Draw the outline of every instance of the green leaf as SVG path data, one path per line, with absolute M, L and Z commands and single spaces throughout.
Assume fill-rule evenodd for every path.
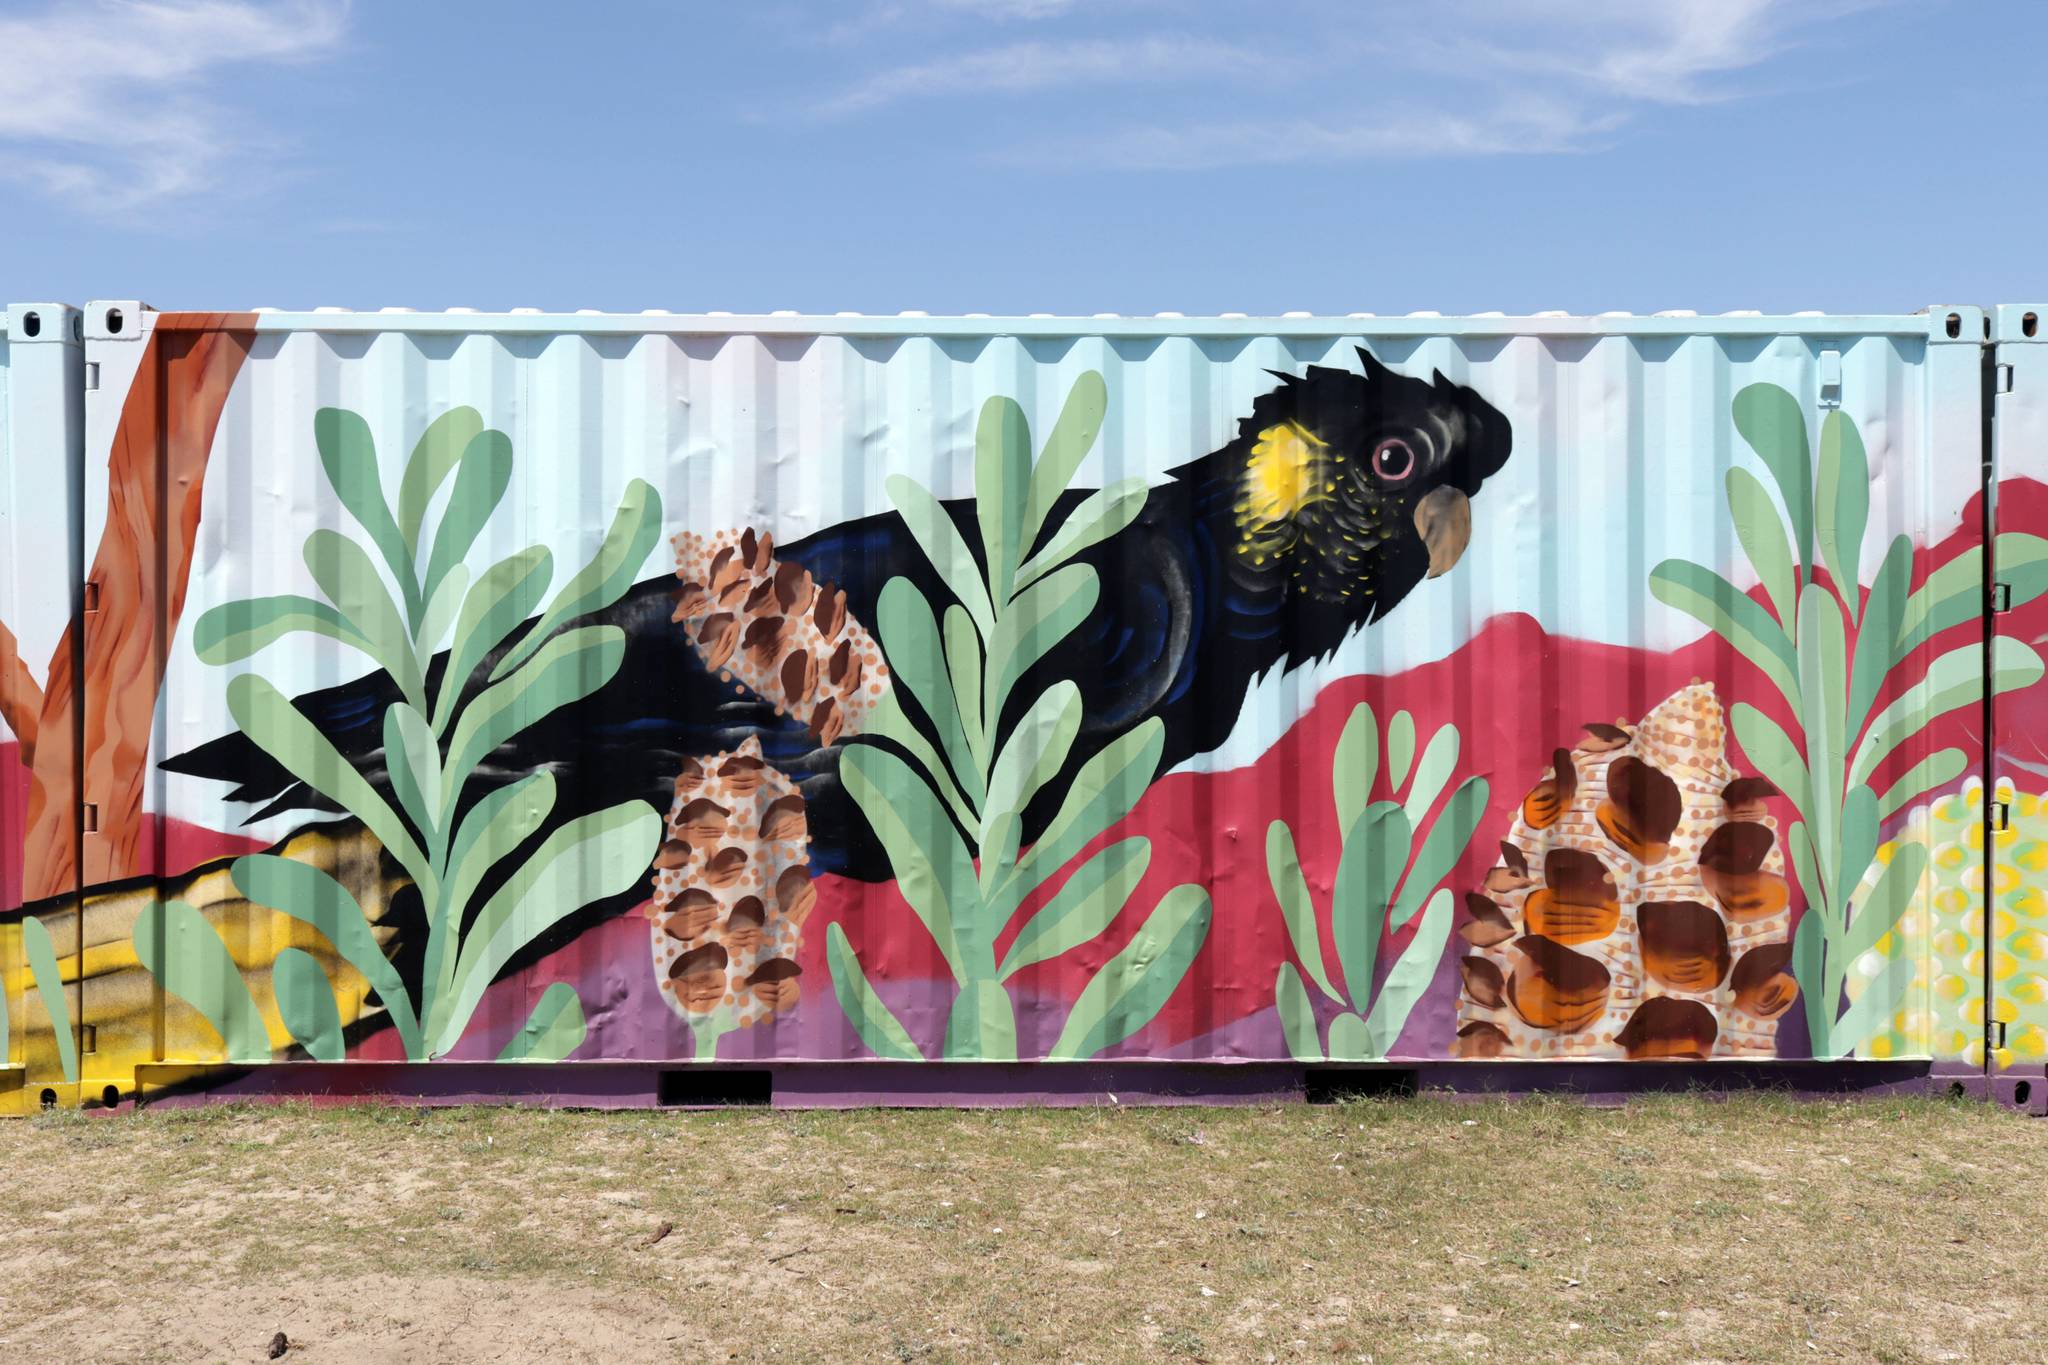
M 1358 1014 L 1346 1011 L 1333 1018 L 1328 1032 L 1329 1061 L 1362 1061 L 1375 1059 L 1371 1030 Z
M 992 734 L 999 732 L 1005 704 L 1017 679 L 1087 618 L 1097 602 L 1099 587 L 1096 572 L 1088 565 L 1067 565 L 1021 590 L 999 617 L 989 641 L 987 675 L 984 681 L 983 713 Z
M 1350 830 L 1365 807 L 1377 777 L 1379 737 L 1376 718 L 1370 704 L 1361 702 L 1350 713 L 1336 746 L 1332 775 L 1339 831 Z
M 1761 606 L 1712 570 L 1689 561 L 1672 559 L 1661 562 L 1650 574 L 1650 592 L 1660 601 L 1691 616 L 1718 634 L 1762 671 L 1797 712 L 1800 702 L 1796 655 L 1786 633 Z
M 1196 884 L 1183 884 L 1168 891 L 1128 945 L 1100 969 L 1080 993 L 1049 1056 L 1050 1061 L 1087 1059 L 1127 1038 L 1155 1018 L 1180 983 L 1206 939 L 1213 913 L 1208 893 Z
M 512 444 L 503 432 L 488 430 L 480 432 L 470 441 L 460 457 L 453 488 L 436 533 L 422 591 L 431 598 L 449 574 L 460 566 L 502 501 L 509 486 L 514 460 Z
M 1425 817 L 1455 769 L 1460 750 L 1460 739 L 1455 725 L 1445 724 L 1434 733 L 1425 747 L 1403 804 L 1411 827 L 1420 828 Z
M 1459 786 L 1431 826 L 1390 914 L 1396 925 L 1406 924 L 1462 857 L 1484 813 L 1491 787 L 1484 778 L 1471 778 Z
M 1014 1061 L 1017 1057 L 1014 1006 L 1006 990 L 999 980 L 976 977 L 962 984 L 950 1012 L 942 1046 L 943 1059 L 953 1061 Z
M 1758 382 L 1739 391 L 1732 402 L 1732 416 L 1738 431 L 1757 453 L 1776 483 L 1790 519 L 1800 563 L 1810 570 L 1813 564 L 1812 464 L 1805 415 L 1799 403 L 1784 387 Z
M 436 852 L 445 846 L 442 821 L 443 799 L 439 749 L 427 719 L 402 700 L 387 707 L 384 719 L 384 737 L 386 764 L 393 792 L 419 832 Z
M 572 629 L 550 639 L 523 668 L 488 687 L 464 708 L 449 741 L 443 781 L 442 823 L 447 823 L 464 785 L 482 761 L 497 748 L 559 708 L 594 694 L 615 676 L 624 657 L 625 634 L 618 626 L 605 625 Z
M 557 790 L 554 775 L 543 767 L 510 784 L 491 790 L 464 814 L 444 865 L 451 870 L 442 896 L 428 906 L 429 932 L 422 969 L 424 1032 L 430 1037 L 438 1034 L 440 1004 L 448 1000 L 456 965 L 456 952 L 450 944 L 458 938 L 472 897 L 490 870 L 513 853 L 544 824 L 555 803 Z
M 1841 1055 L 1831 1049 L 1830 1038 L 1833 1027 L 1836 1002 L 1825 999 L 1825 934 L 1818 902 L 1808 906 L 1794 929 L 1791 959 L 1795 979 L 1798 984 L 1809 1032 L 1811 1056 L 1819 1058 Z
M 554 1062 L 564 1060 L 584 1043 L 587 1035 L 587 1024 L 584 1010 L 576 989 L 566 982 L 558 981 L 547 986 L 522 1029 L 504 1047 L 496 1060 L 503 1062 Z
M 1825 587 L 1810 581 L 1800 592 L 1799 653 L 1802 692 L 1807 701 L 1805 716 L 1808 772 L 1816 792 L 1811 808 L 1801 808 L 1813 827 L 1821 874 L 1832 886 L 1841 833 L 1836 824 L 1844 790 L 1842 774 L 1847 750 L 1845 710 L 1848 685 L 1843 607 Z
M 1394 802 L 1379 802 L 1369 806 L 1345 836 L 1334 888 L 1332 926 L 1345 994 L 1356 1009 L 1365 1009 L 1370 1003 L 1378 951 L 1393 893 L 1412 851 L 1412 830 L 1402 809 Z
M 840 756 L 841 777 L 847 790 L 867 818 L 888 857 L 900 893 L 917 914 L 959 982 L 964 984 L 977 962 L 968 961 L 969 941 L 975 940 L 981 905 L 974 868 L 966 844 L 928 786 L 895 754 L 876 745 L 849 745 Z
M 1100 372 L 1088 371 L 1078 376 L 1031 472 L 1029 491 L 1023 518 L 1020 545 L 1025 553 L 1037 542 L 1047 516 L 1070 484 L 1098 436 L 1107 407 L 1107 387 Z M 1049 549 L 1037 558 L 1042 567 L 1051 568 L 1056 561 Z M 1075 519 L 1070 517 L 1067 526 L 1072 526 Z
M 324 528 L 311 532 L 304 545 L 303 558 L 316 583 L 367 643 L 371 654 L 414 705 L 424 707 L 424 684 L 411 636 L 371 559 L 352 539 Z
M 282 1022 L 293 1038 L 317 1061 L 336 1062 L 344 1060 L 346 1051 L 343 1028 L 331 983 L 316 958 L 299 948 L 287 947 L 279 951 L 272 966 L 272 984 Z
M 905 1028 L 881 1000 L 869 982 L 840 925 L 836 921 L 827 927 L 827 958 L 834 991 L 843 1012 L 867 1048 L 883 1059 L 910 1061 L 925 1060 Z
M 1919 842 L 1902 841 L 1896 845 L 1893 856 L 1863 900 L 1855 905 L 1847 930 L 1843 952 L 1845 966 L 1874 948 L 1883 937 L 1895 929 L 1921 885 L 1928 863 L 1928 849 Z
M 1874 581 L 1857 634 L 1851 673 L 1852 683 L 1847 712 L 1846 733 L 1851 740 L 1859 737 L 1887 675 L 1899 660 L 1893 649 L 1903 615 L 1913 566 L 1911 542 L 1903 535 L 1894 538 Z
M 329 638 L 378 659 L 371 645 L 332 605 L 299 595 L 283 595 L 230 602 L 209 609 L 193 624 L 193 649 L 202 662 L 218 666 L 237 662 L 291 633 L 303 631 Z
M 985 821 L 990 824 L 1008 817 L 1020 817 L 1034 797 L 1066 764 L 1081 723 L 1083 709 L 1078 685 L 1064 678 L 1048 687 L 1028 708 L 1011 731 L 994 765 L 984 808 Z M 984 847 L 984 859 L 991 849 Z
M 1834 894 L 1830 904 L 1841 907 L 1850 907 L 1854 892 L 1877 855 L 1880 831 L 1876 796 L 1868 786 L 1857 785 L 1850 789 L 1841 811 L 1840 845 L 1833 877 Z M 1855 953 L 1847 953 L 1844 960 L 1854 957 Z
M 1772 602 L 1778 620 L 1787 630 L 1795 625 L 1798 575 L 1782 516 L 1761 481 L 1745 468 L 1738 467 L 1728 470 L 1725 481 L 1730 512 L 1738 539 Z
M 416 557 L 419 546 L 419 533 L 432 498 L 467 447 L 484 430 L 482 417 L 473 407 L 459 406 L 447 410 L 430 423 L 419 438 L 407 462 L 400 484 L 398 523 L 403 542 Z
M 176 995 L 192 1007 L 221 1038 L 229 1062 L 268 1062 L 273 1054 L 266 1025 L 240 971 L 213 926 L 194 907 L 180 900 L 148 903 L 136 920 L 131 938 L 138 959 L 170 995 Z
M 582 906 L 624 892 L 638 883 L 652 861 L 662 833 L 662 819 L 645 802 L 629 801 L 573 820 L 552 832 L 519 869 L 487 900 L 464 938 L 454 977 L 453 1002 L 433 1042 L 433 1056 L 444 1055 L 457 1043 L 488 986 L 516 953 Z
M 239 858 L 231 865 L 231 878 L 239 891 L 253 903 L 266 906 L 312 927 L 331 943 L 338 955 L 358 972 L 379 997 L 411 1060 L 423 1057 L 421 1033 L 407 987 L 395 966 L 388 960 L 356 898 L 330 874 L 316 867 L 277 855 L 257 854 Z
M 416 619 L 421 606 L 414 559 L 383 495 L 375 446 L 368 424 L 355 412 L 331 407 L 317 410 L 314 420 L 315 442 L 325 474 L 340 501 L 369 535 L 400 588 L 408 619 Z
M 981 569 L 945 508 L 923 486 L 902 475 L 891 475 L 885 482 L 885 490 L 911 534 L 942 581 L 971 616 L 984 639 L 993 634 L 994 616 Z
M 1119 533 L 1137 519 L 1148 499 L 1149 489 L 1143 478 L 1130 478 L 1091 493 L 1071 513 L 1043 550 L 1020 567 L 1016 582 L 1021 589 L 1089 547 Z
M 1819 445 L 1819 486 L 1815 510 L 1817 539 L 1821 554 L 1853 621 L 1856 615 L 1860 581 L 1860 553 L 1869 511 L 1869 469 L 1865 449 L 1855 423 L 1839 409 L 1832 409 L 1824 418 Z
M 1820 876 L 1809 828 L 1804 822 L 1795 821 L 1788 832 L 1787 845 L 1796 878 L 1808 901 L 1808 915 L 1814 919 L 1818 929 L 1824 932 L 1825 939 L 1831 942 L 1839 938 L 1839 929 L 1830 921 L 1828 891 Z M 1823 994 L 1817 977 L 1814 992 L 1817 996 Z
M 863 735 L 872 740 L 886 739 L 903 748 L 919 766 L 921 772 L 962 828 L 977 828 L 981 822 L 979 812 L 969 805 L 952 779 L 949 768 L 922 730 L 911 722 L 902 708 L 896 688 L 882 694 L 868 714 Z
M 1993 551 L 1998 579 L 2011 588 L 2011 604 L 2016 607 L 2032 601 L 2048 590 L 2048 539 L 2022 532 L 2005 532 L 1993 537 Z
M 1406 781 L 1415 750 L 1416 728 L 1412 715 L 1405 709 L 1396 712 L 1389 724 L 1387 734 L 1387 760 L 1390 788 L 1398 792 Z
M 1453 918 L 1454 896 L 1447 887 L 1436 891 L 1425 904 L 1413 938 L 1397 959 L 1380 988 L 1367 1017 L 1368 1055 L 1383 1059 L 1396 1044 L 1414 1008 L 1433 981 L 1447 943 Z
M 77 1084 L 80 1074 L 76 1040 L 69 1003 L 49 931 L 40 919 L 30 916 L 22 920 L 23 945 L 35 987 L 50 1021 L 63 1075 L 67 1083 Z
M 433 719 L 435 734 L 444 734 L 453 719 L 457 700 L 477 665 L 533 612 L 553 575 L 552 554 L 543 546 L 536 545 L 504 558 L 485 571 L 463 598 L 453 643 L 436 695 Z
M 1142 879 L 1152 857 L 1148 838 L 1134 837 L 1108 845 L 1080 865 L 1053 898 L 1027 921 L 1013 940 L 996 974 L 1005 981 L 1020 969 L 1057 956 L 1096 938 L 1110 926 Z
M 1319 1062 L 1325 1060 L 1310 998 L 1295 967 L 1290 963 L 1283 962 L 1278 971 L 1275 989 L 1275 1005 L 1290 1054 L 1296 1061 Z
M 1982 548 L 1973 545 L 1931 572 L 1921 586 L 1908 596 L 1900 615 L 1893 654 L 1895 662 L 1902 662 L 1936 635 L 1964 623 L 1983 620 Z
M 1153 716 L 1105 745 L 1078 770 L 1056 814 L 1037 841 L 1019 860 L 993 897 L 993 912 L 999 923 L 1005 920 L 1038 882 L 1053 874 L 1080 850 L 1130 812 L 1154 778 L 1164 745 L 1164 723 Z
M 416 648 L 423 655 L 430 656 L 446 636 L 467 593 L 471 580 L 467 566 L 457 565 L 442 581 L 424 608 L 414 636 Z
M 1817 797 L 1802 754 L 1777 722 L 1746 702 L 1736 702 L 1729 712 L 1732 729 L 1751 768 L 1763 776 L 1781 791 L 1804 816 L 1821 797 Z
M 493 681 L 503 679 L 544 645 L 545 640 L 570 619 L 611 606 L 629 589 L 660 536 L 661 499 L 653 487 L 641 479 L 630 480 L 613 520 L 595 556 L 554 595 L 538 623 L 498 663 L 491 675 Z
M 1962 775 L 1968 765 L 1965 756 L 1958 748 L 1948 748 L 1934 752 L 1909 769 L 1883 794 L 1878 803 L 1879 820 L 1887 819 L 1915 798 L 1934 788 L 1946 785 Z
M 1855 755 L 1850 771 L 1851 782 L 1866 783 L 1887 757 L 1939 716 L 1982 698 L 1984 685 L 1984 651 L 1975 644 L 1959 647 L 1934 659 L 1925 676 L 1893 700 L 1876 716 Z M 1991 641 L 1991 683 L 1998 693 L 2030 685 L 2043 676 L 2042 662 L 2029 646 L 2015 639 L 1999 636 Z
M 984 807 L 983 773 L 968 743 L 936 621 L 924 597 L 908 579 L 894 576 L 885 585 L 877 603 L 877 628 L 895 678 L 915 698 L 932 723 L 951 770 L 972 803 Z
M 1319 989 L 1331 1000 L 1343 1000 L 1330 981 L 1323 958 L 1316 906 L 1299 862 L 1297 847 L 1287 821 L 1275 820 L 1269 825 L 1266 849 L 1269 878 L 1295 953 Z
M 1007 397 L 990 397 L 982 407 L 976 435 L 976 507 L 987 565 L 992 599 L 999 608 L 1012 593 L 1016 569 L 1024 553 L 1023 526 L 1032 478 L 1031 440 L 1027 420 L 1019 403 Z
M 393 809 L 305 716 L 267 680 L 256 674 L 242 674 L 230 680 L 226 692 L 229 709 L 239 728 L 288 772 L 357 817 L 410 875 L 429 904 L 439 891 L 434 870 Z
M 976 767 L 985 769 L 992 759 L 990 739 L 980 707 L 982 686 L 981 640 L 964 608 L 956 604 L 947 607 L 943 619 L 943 645 L 953 696 L 959 712 L 960 722 Z

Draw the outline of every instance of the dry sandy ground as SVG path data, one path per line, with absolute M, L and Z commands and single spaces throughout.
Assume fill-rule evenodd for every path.
M 261 1361 L 275 1331 L 288 1334 L 288 1361 L 1125 1360 L 2014 1360 L 2048 1360 L 2048 1125 L 1972 1105 L 1900 1101 L 1821 1105 L 1661 1099 L 1601 1112 L 1556 1101 L 1462 1104 L 1426 1100 L 1253 1110 L 614 1114 L 486 1110 L 230 1108 L 0 1124 L 13 1229 L 0 1245 L 0 1359 Z

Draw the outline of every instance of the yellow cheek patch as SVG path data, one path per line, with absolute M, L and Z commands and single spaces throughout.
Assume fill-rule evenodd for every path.
M 1235 508 L 1240 530 L 1255 537 L 1259 531 L 1292 521 L 1303 509 L 1330 496 L 1321 468 L 1331 448 L 1297 423 L 1290 421 L 1262 430 L 1250 453 Z

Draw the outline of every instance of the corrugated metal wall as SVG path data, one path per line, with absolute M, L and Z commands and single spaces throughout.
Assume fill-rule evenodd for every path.
M 1943 657 L 1984 647 L 1980 614 L 1940 614 L 1889 669 L 1861 663 L 1859 635 L 1982 544 L 1983 314 L 1969 308 L 1885 318 L 1130 320 L 748 319 L 124 314 L 94 306 L 86 334 L 103 382 L 86 401 L 87 557 L 110 563 L 137 532 L 147 601 L 100 604 L 157 624 L 84 682 L 109 754 L 146 736 L 140 764 L 84 762 L 104 828 L 88 840 L 85 1014 L 100 1030 L 86 1081 L 126 1087 L 139 1064 L 320 1056 L 840 1062 L 884 1056 L 1192 1060 L 1959 1056 L 1938 906 L 1951 886 L 1933 855 L 1887 886 L 1884 872 L 1983 768 L 1979 704 L 1948 686 L 1914 687 Z M 777 565 L 843 585 L 892 666 L 912 740 L 947 745 L 920 689 L 915 622 L 879 599 L 889 579 L 911 581 L 938 623 L 947 603 L 898 515 L 900 478 L 955 500 L 966 544 L 1002 481 L 1004 399 L 1022 419 L 1025 473 L 1100 375 L 1101 425 L 1064 484 L 1077 494 L 1142 479 L 1159 516 L 1191 461 L 1232 471 L 1206 503 L 1233 542 L 1314 547 L 1352 426 L 1310 400 L 1299 421 L 1244 424 L 1317 366 L 1375 384 L 1360 410 L 1379 423 L 1411 398 L 1448 460 L 1487 411 L 1512 431 L 1512 454 L 1468 488 L 1469 543 L 1377 615 L 1340 603 L 1275 609 L 1267 636 L 1186 678 L 1161 770 L 1129 812 L 1075 849 L 1069 868 L 1128 838 L 1150 855 L 1061 924 L 1023 928 L 1063 884 L 1053 875 L 984 947 L 932 927 L 931 895 L 977 898 L 858 821 L 840 765 L 866 741 L 820 750 L 816 705 L 718 652 L 707 613 L 669 620 L 681 537 L 773 539 L 744 595 L 771 615 Z M 630 802 L 681 821 L 695 770 L 763 745 L 769 795 L 803 784 L 809 842 L 790 848 L 764 834 L 769 796 L 740 792 L 753 861 L 730 888 L 710 868 L 718 847 L 666 829 L 684 860 L 649 910 L 657 869 L 616 865 L 645 827 L 580 847 L 506 937 L 467 1020 L 411 1040 L 346 946 L 252 892 L 233 859 L 263 849 L 333 872 L 418 1008 L 430 997 L 432 911 L 381 842 L 253 743 L 232 680 L 260 676 L 398 809 L 383 717 L 399 695 L 358 647 L 303 633 L 221 659 L 220 623 L 278 593 L 319 601 L 357 552 L 415 627 L 398 570 L 323 458 L 320 412 L 341 410 L 394 510 L 422 434 L 461 408 L 503 438 L 503 497 L 480 501 L 454 451 L 424 527 L 481 507 L 463 574 L 545 546 L 548 595 L 609 549 L 636 480 L 658 501 L 658 533 L 618 575 L 624 593 L 571 620 L 623 631 L 619 681 L 505 732 L 450 815 L 539 772 L 558 793 L 532 838 Z M 1896 720 L 1898 746 L 1866 773 L 1850 766 L 1858 732 L 1828 733 L 1843 705 Z M 1142 724 L 1091 697 L 1072 762 Z M 1407 538 L 1413 499 L 1374 474 L 1362 516 Z M 758 868 L 809 870 L 808 917 L 787 914 Z M 460 636 L 455 599 L 418 645 L 428 658 Z M 1158 608 L 1164 621 L 1240 581 L 1226 574 Z M 1900 933 L 1858 931 L 1863 906 L 1898 903 Z M 1038 835 L 1062 790 L 1096 791 L 1070 764 L 1029 825 Z M 1318 610 L 1351 623 L 1335 647 L 1309 646 Z M 1104 639 L 1104 670 L 1141 620 L 1132 606 Z M 1727 858 L 1740 826 L 1767 830 L 1758 859 Z M 704 933 L 680 932 L 693 890 L 716 912 Z M 487 873 L 470 918 L 536 842 Z M 736 906 L 751 886 L 767 906 L 760 933 Z M 1750 631 L 1783 620 L 1785 662 Z M 1773 791 L 1727 795 L 1730 780 L 1764 772 Z M 1207 546 L 1209 521 L 1156 534 Z M 1579 853 L 1616 883 L 1575 881 Z M 428 863 L 437 837 L 403 814 Z M 1744 600 L 1714 605 L 1710 571 Z M 1748 752 L 1777 729 L 1787 756 Z M 912 821 L 910 844 L 954 836 Z M 1915 769 L 1929 784 L 1884 800 Z M 161 683 L 138 708 L 137 671 Z M 715 944 L 723 979 L 697 974 Z

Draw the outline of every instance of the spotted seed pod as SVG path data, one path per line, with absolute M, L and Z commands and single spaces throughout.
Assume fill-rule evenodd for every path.
M 735 1022 L 746 1026 L 794 1006 L 800 996 L 793 975 L 803 927 L 817 899 L 807 867 L 808 831 L 803 798 L 787 776 L 765 762 L 757 739 L 750 738 L 735 751 L 686 761 L 667 820 L 667 838 L 655 863 L 651 934 L 654 972 L 669 1006 L 686 1019 L 703 1019 L 722 1008 L 731 1008 Z
M 1455 1055 L 1470 1058 L 1694 1058 L 1773 1055 L 1776 1024 L 1798 994 L 1789 970 L 1789 891 L 1768 782 L 1736 773 L 1727 762 L 1724 716 L 1711 686 L 1696 682 L 1657 705 L 1639 724 L 1591 723 L 1569 750 L 1560 747 L 1517 811 L 1497 864 L 1466 897 L 1457 932 L 1465 945 Z
M 821 745 L 862 733 L 869 715 L 890 688 L 890 673 L 872 636 L 848 611 L 845 592 L 831 584 L 820 584 L 799 564 L 776 561 L 771 536 L 750 529 L 707 536 L 686 532 L 673 538 L 679 580 L 672 620 L 681 625 L 706 666 L 737 687 L 751 691 L 806 725 Z

